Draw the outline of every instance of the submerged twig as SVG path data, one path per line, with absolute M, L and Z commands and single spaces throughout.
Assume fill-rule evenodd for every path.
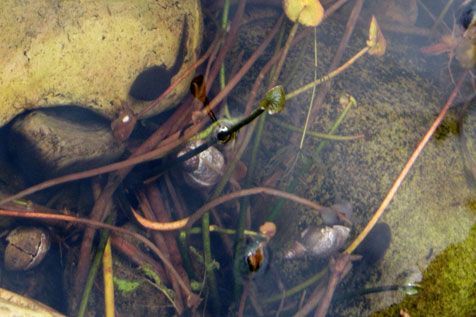
M 146 246 L 154 253 L 155 253 L 164 264 L 172 273 L 179 282 L 180 285 L 187 295 L 187 305 L 191 308 L 197 308 L 201 300 L 199 297 L 191 291 L 174 268 L 172 264 L 156 246 L 151 241 L 139 234 L 122 228 L 100 222 L 68 215 L 45 213 L 31 211 L 25 212 L 13 210 L 8 210 L 0 209 L 0 215 L 5 216 L 23 218 L 34 219 L 57 220 L 84 224 L 90 227 L 110 230 L 122 234 L 128 235 L 141 242 Z
M 366 46 L 358 52 L 346 62 L 342 65 L 329 73 L 327 75 L 309 83 L 287 94 L 286 99 L 289 100 L 310 89 L 318 85 L 328 81 L 335 77 L 348 68 L 357 60 L 362 56 L 369 51 L 370 47 Z
M 364 138 L 364 134 L 348 135 L 340 135 L 329 133 L 323 133 L 312 131 L 307 131 L 307 134 L 317 139 L 321 139 L 335 141 L 350 141 L 362 139 Z M 274 120 L 273 123 L 286 129 L 297 132 L 302 133 L 303 133 L 303 129 L 286 123 L 279 120 Z
M 170 222 L 152 222 L 143 217 L 133 210 L 132 211 L 138 222 L 142 224 L 146 228 L 159 231 L 172 231 L 181 229 L 191 226 L 207 212 L 211 209 L 226 202 L 237 198 L 250 196 L 254 195 L 265 194 L 284 198 L 306 206 L 318 212 L 321 212 L 323 208 L 320 204 L 293 194 L 270 188 L 262 187 L 253 187 L 255 188 L 246 189 L 230 193 L 210 201 L 197 210 L 191 216 L 178 220 Z
M 326 291 L 313 317 L 325 317 L 332 299 L 332 297 L 338 284 L 342 279 L 350 271 L 352 266 L 351 261 L 351 255 L 344 253 L 339 255 L 335 258 L 331 258 L 329 265 L 331 274 L 329 280 Z
M 174 301 L 172 303 L 178 314 L 182 314 L 184 309 L 181 289 L 176 278 L 170 270 L 166 268 L 166 273 L 169 278 L 171 282 L 172 287 L 176 294 Z M 169 244 L 167 243 L 163 234 L 159 232 L 155 232 L 152 234 L 152 238 L 157 247 L 162 251 L 165 257 L 174 265 L 174 269 L 179 272 L 174 261 L 170 258 Z M 139 205 L 144 214 L 147 218 L 152 220 L 156 220 L 157 218 L 152 209 L 151 204 L 147 196 L 143 192 L 139 192 L 138 196 L 139 200 Z M 189 286 L 188 280 L 185 278 L 182 280 Z

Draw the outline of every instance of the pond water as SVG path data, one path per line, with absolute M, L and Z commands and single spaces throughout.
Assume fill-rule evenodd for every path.
M 36 7 L 12 0 L 2 5 L 13 13 L 3 26 L 11 28 L 17 24 L 26 36 L 5 36 L 0 51 L 9 61 L 3 63 L 0 100 L 0 204 L 2 211 L 2 260 L 0 286 L 46 304 L 66 315 L 79 315 L 84 289 L 91 289 L 88 303 L 83 304 L 87 316 L 105 316 L 102 252 L 109 236 L 111 246 L 116 315 L 292 316 L 476 316 L 476 189 L 476 24 L 474 0 L 286 1 L 277 0 L 160 2 L 88 1 L 71 8 L 44 3 Z M 9 248 L 24 249 L 12 235 L 19 228 L 39 228 L 50 237 L 48 254 L 38 265 L 28 253 L 24 271 L 12 270 Z M 113 224 L 130 233 L 114 230 L 95 233 L 91 224 L 77 223 L 75 219 L 49 220 L 11 216 L 8 211 L 58 213 Z M 41 30 L 42 16 L 59 20 Z M 25 234 L 24 243 L 35 240 Z M 40 183 L 29 192 L 22 191 Z

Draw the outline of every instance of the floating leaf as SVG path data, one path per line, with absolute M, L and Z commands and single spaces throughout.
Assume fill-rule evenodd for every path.
M 385 52 L 386 48 L 386 41 L 382 33 L 375 17 L 376 16 L 372 16 L 370 24 L 369 33 L 369 37 L 367 41 L 367 45 L 369 49 L 368 53 L 371 55 L 378 56 L 383 56 Z
M 260 108 L 267 111 L 271 115 L 281 112 L 284 108 L 285 104 L 285 98 L 286 100 L 284 88 L 280 85 L 278 85 L 269 90 L 259 104 Z
M 323 20 L 324 14 L 324 9 L 321 4 L 319 0 L 283 0 L 283 6 L 284 12 L 291 21 L 296 22 L 296 21 L 305 26 L 310 26 L 314 27 L 318 25 Z

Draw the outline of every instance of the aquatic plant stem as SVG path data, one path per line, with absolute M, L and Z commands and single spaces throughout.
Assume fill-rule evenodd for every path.
M 143 118 L 148 112 L 160 104 L 161 101 L 166 97 L 184 80 L 189 76 L 204 62 L 208 59 L 216 47 L 218 46 L 220 38 L 221 37 L 217 36 L 203 56 L 201 57 L 181 74 L 180 75 L 165 91 L 138 114 L 139 119 Z
M 174 269 L 180 274 L 180 265 L 171 257 L 170 252 L 170 247 L 171 243 L 165 239 L 165 235 L 159 232 L 155 232 L 151 234 L 153 240 L 155 244 L 163 253 L 166 258 L 174 265 Z M 182 314 L 184 310 L 183 298 L 185 295 L 181 290 L 180 286 L 170 270 L 166 269 L 166 274 L 170 282 L 171 286 L 175 293 L 175 299 L 173 305 L 177 312 L 177 314 Z M 139 206 L 147 218 L 153 220 L 157 220 L 157 214 L 153 208 L 150 199 L 150 195 L 148 195 L 143 191 L 139 191 L 137 195 L 139 203 Z M 181 275 L 184 282 L 189 286 L 188 280 L 186 276 Z M 157 207 L 156 204 L 161 202 L 155 201 L 154 207 Z
M 345 252 L 350 254 L 358 247 L 375 225 L 392 200 L 400 186 L 418 157 L 421 153 L 433 134 L 444 118 L 447 112 L 456 99 L 463 82 L 468 72 L 464 72 L 458 81 L 445 104 L 442 108 L 439 114 L 421 140 L 392 185 L 381 204 L 364 228 L 355 239 L 347 248 Z
M 320 204 L 293 194 L 275 189 L 264 187 L 255 187 L 252 188 L 236 191 L 211 200 L 194 212 L 191 216 L 174 221 L 168 222 L 153 222 L 148 220 L 140 215 L 134 210 L 132 211 L 137 221 L 145 227 L 153 230 L 162 231 L 172 231 L 182 229 L 186 227 L 190 227 L 206 213 L 213 208 L 228 201 L 243 197 L 262 194 L 285 198 L 308 207 L 318 212 L 324 209 Z
M 102 259 L 103 268 L 104 290 L 105 314 L 106 317 L 114 317 L 115 315 L 114 295 L 113 274 L 113 266 L 112 259 L 111 244 L 110 239 L 108 236 L 104 251 Z
M 56 220 L 83 224 L 96 229 L 107 229 L 117 233 L 127 235 L 142 243 L 150 249 L 163 262 L 164 266 L 168 268 L 179 282 L 180 285 L 187 295 L 187 306 L 193 309 L 197 307 L 201 301 L 199 297 L 191 291 L 174 268 L 170 261 L 167 259 L 160 249 L 155 246 L 155 244 L 140 234 L 119 227 L 88 219 L 80 218 L 73 216 L 60 214 L 36 212 L 34 211 L 21 211 L 0 209 L 0 216 L 4 216 L 33 219 Z
M 88 274 L 87 280 L 84 288 L 83 293 L 78 312 L 78 317 L 82 317 L 85 316 L 86 311 L 93 284 L 103 256 L 106 244 L 108 240 L 109 234 L 107 231 L 101 231 L 99 244 L 98 245 L 95 256 Z
M 233 229 L 223 228 L 216 225 L 210 225 L 209 227 L 209 231 L 224 234 L 231 235 L 235 235 L 237 231 Z M 245 235 L 259 239 L 264 239 L 266 238 L 259 233 L 251 230 L 244 230 Z M 193 227 L 187 232 L 190 234 L 197 234 L 202 232 L 201 228 L 197 227 Z
M 332 126 L 329 130 L 329 134 L 334 133 L 338 128 L 346 116 L 350 107 L 356 103 L 353 97 L 349 96 L 350 99 L 347 105 L 334 122 Z M 267 218 L 270 221 L 274 221 L 280 212 L 284 205 L 284 201 L 281 199 L 277 201 L 272 209 L 272 211 Z M 294 177 L 288 185 L 286 190 L 289 191 L 296 186 L 297 178 Z M 325 141 L 322 141 L 318 146 L 314 152 L 316 156 L 320 153 L 322 149 L 325 145 Z
M 430 30 L 430 34 L 434 34 L 435 31 L 442 20 L 443 22 L 444 17 L 453 3 L 454 0 L 448 0 L 445 6 L 438 16 Z
M 311 99 L 304 126 L 300 143 L 299 148 L 299 150 L 302 150 L 308 127 L 308 125 L 311 114 L 314 101 L 316 89 L 315 85 L 312 89 Z M 314 28 L 314 80 L 317 80 L 317 69 L 318 65 L 317 56 L 317 28 Z
M 205 272 L 212 301 L 212 308 L 215 313 L 218 313 L 220 310 L 220 304 L 218 292 L 216 279 L 214 271 L 214 267 L 212 264 L 213 261 L 211 252 L 210 233 L 209 231 L 210 219 L 209 213 L 205 213 L 202 218 L 202 231 L 203 253 L 205 269 Z
M 266 304 L 274 302 L 279 301 L 283 298 L 289 297 L 298 293 L 304 290 L 308 287 L 321 279 L 326 274 L 328 269 L 326 268 L 325 268 L 302 283 L 282 293 L 274 295 L 262 301 Z
M 325 317 L 331 302 L 333 295 L 338 284 L 342 279 L 346 275 L 350 272 L 352 266 L 351 261 L 351 255 L 344 253 L 340 254 L 334 258 L 331 258 L 329 265 L 331 274 L 329 280 L 326 291 L 313 317 Z
M 352 107 L 356 105 L 356 99 L 349 95 L 348 94 L 345 107 L 343 111 L 341 112 L 336 120 L 328 131 L 329 135 L 335 133 L 347 115 L 347 114 L 351 108 Z M 324 147 L 327 143 L 327 141 L 321 141 L 318 146 L 316 150 L 316 154 L 320 153 Z
M 221 26 L 223 31 L 226 32 L 226 30 L 228 26 L 228 19 L 230 4 L 230 0 L 224 0 L 224 4 L 222 16 Z M 226 85 L 226 71 L 224 62 L 221 66 L 219 76 L 220 88 L 222 91 Z M 227 104 L 226 107 L 227 109 Z
M 362 49 L 342 65 L 329 73 L 325 76 L 309 83 L 291 92 L 286 95 L 286 100 L 289 100 L 308 90 L 329 80 L 335 77 L 351 66 L 353 63 L 369 51 L 370 47 L 366 47 Z
M 307 133 L 308 135 L 317 139 L 321 139 L 333 141 L 350 141 L 362 139 L 364 138 L 364 134 L 348 135 L 338 135 L 330 133 L 323 133 L 311 131 L 308 130 Z M 304 129 L 288 124 L 279 120 L 273 120 L 272 122 L 277 125 L 289 130 L 297 132 L 303 133 Z
M 297 20 L 293 25 L 290 31 L 282 51 L 281 54 L 280 58 L 273 72 L 273 74 L 270 81 L 272 87 L 278 80 L 282 69 L 292 43 L 299 27 L 299 23 Z
M 306 302 L 296 313 L 293 317 L 305 317 L 309 315 L 309 314 L 316 306 L 322 299 L 325 294 L 326 289 L 326 285 L 327 279 L 321 279 L 319 283 L 317 285 L 314 290 L 309 296 Z

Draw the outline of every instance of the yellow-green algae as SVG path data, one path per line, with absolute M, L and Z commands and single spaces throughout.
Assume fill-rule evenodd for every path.
M 201 11 L 199 0 L 166 1 L 138 0 L 134 1 L 118 0 L 84 0 L 80 1 L 48 0 L 44 1 L 2 0 L 0 4 L 0 94 L 0 126 L 25 109 L 62 104 L 75 104 L 90 108 L 110 118 L 127 102 L 137 111 L 145 105 L 130 100 L 128 96 L 129 87 L 138 74 L 146 68 L 155 65 L 163 65 L 168 68 L 175 62 L 182 34 L 187 34 L 186 53 L 181 70 L 185 69 L 196 60 L 201 39 Z M 154 112 L 159 112 L 177 102 L 188 89 L 190 78 L 180 85 Z M 188 32 L 182 30 L 186 16 Z
M 138 282 L 140 281 L 123 279 L 118 277 L 114 277 L 114 284 L 117 290 L 117 291 L 121 292 L 125 295 L 128 293 L 135 291 L 140 285 L 142 283 Z
M 403 301 L 397 305 L 393 305 L 385 310 L 372 314 L 372 317 L 398 316 L 401 309 L 409 313 L 412 317 L 423 316 L 446 316 L 450 317 L 457 316 L 476 316 L 476 226 L 473 226 L 467 239 L 462 242 L 451 245 L 447 248 L 433 260 L 425 271 L 421 285 L 422 289 L 415 296 L 406 296 Z

